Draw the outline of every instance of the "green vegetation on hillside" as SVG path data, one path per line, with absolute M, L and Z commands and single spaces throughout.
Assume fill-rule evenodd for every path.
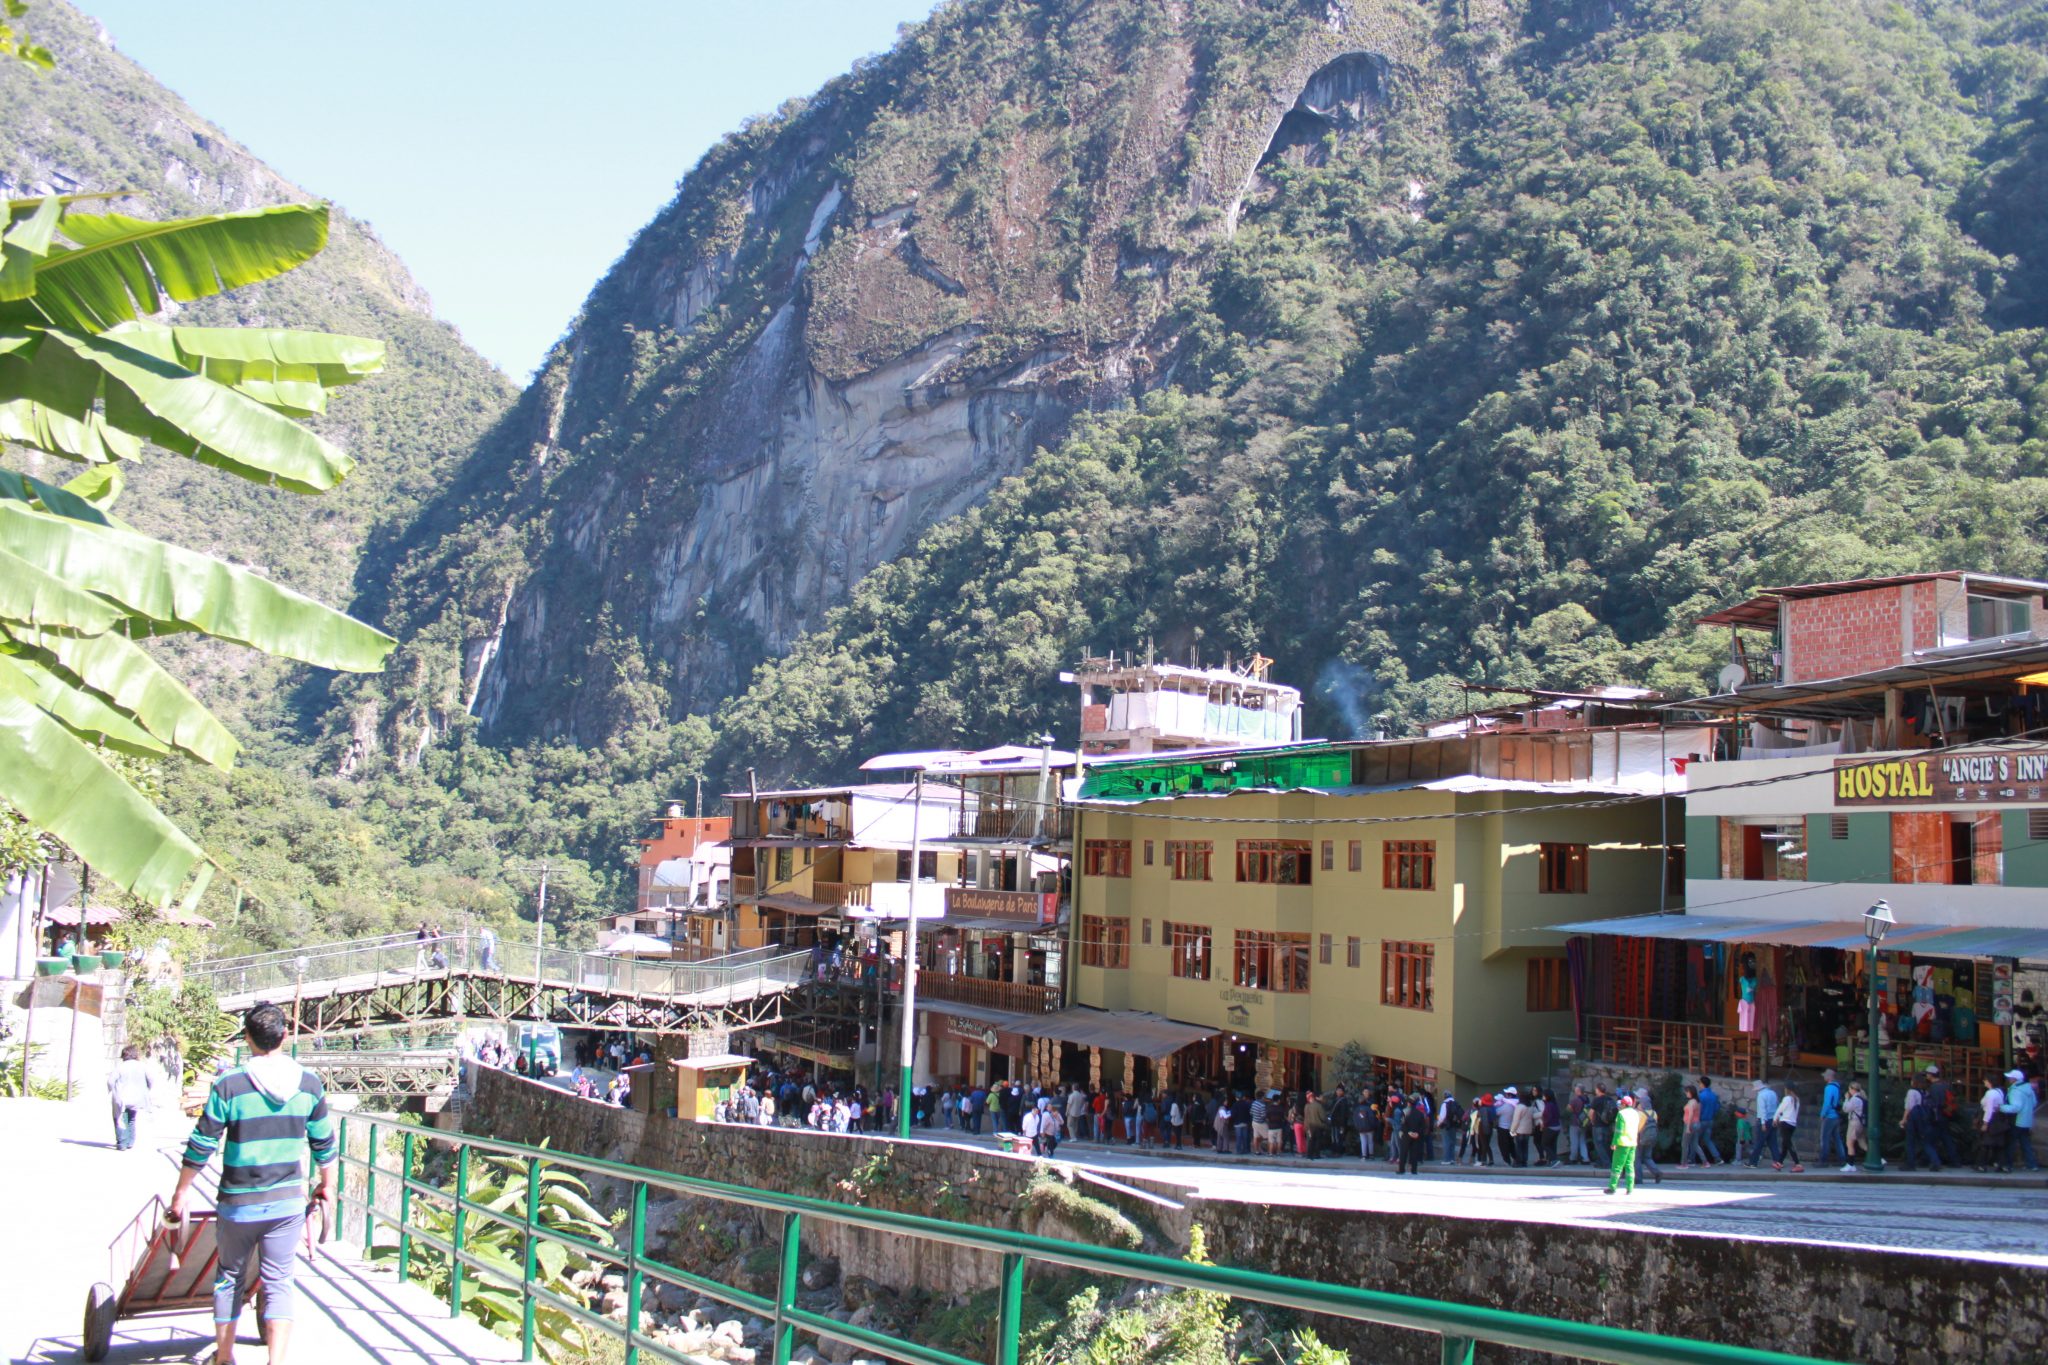
M 1591 37 L 1540 31 L 1441 110 L 1409 105 L 1318 157 L 1278 163 L 1173 319 L 1183 350 L 1173 389 L 1090 421 L 976 509 L 882 570 L 722 714 L 721 760 L 797 775 L 837 772 L 863 750 L 1064 730 L 1075 704 L 1053 673 L 1086 646 L 1269 653 L 1284 677 L 1321 690 L 1310 729 L 1347 734 L 1381 713 L 1400 723 L 1458 708 L 1455 680 L 1568 686 L 1626 680 L 1694 690 L 1717 660 L 1689 618 L 1755 585 L 1939 566 L 2039 575 L 2047 567 L 2048 453 L 2039 425 L 2048 350 L 2040 331 L 2002 328 L 2041 287 L 2031 123 L 2045 74 L 2040 5 L 1947 3 L 1909 9 L 1856 0 L 1639 0 L 1617 27 Z M 1967 235 L 1964 214 L 2009 233 L 2010 267 Z M 1446 42 L 1481 43 L 1447 20 Z

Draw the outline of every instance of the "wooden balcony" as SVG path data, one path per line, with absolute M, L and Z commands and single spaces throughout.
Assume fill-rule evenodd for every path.
M 1761 1035 L 1738 1034 L 1716 1026 L 1627 1017 L 1594 1015 L 1586 1018 L 1587 1059 L 1659 1071 L 1674 1071 L 1755 1080 L 1763 1075 L 1764 1053 Z
M 845 907 L 870 907 L 872 903 L 872 887 L 867 884 L 853 884 L 813 879 L 811 899 L 823 904 Z
M 756 880 L 753 875 L 741 875 L 735 874 L 732 878 L 732 896 L 737 897 L 750 897 L 755 894 Z
M 1061 1007 L 1058 990 L 1054 988 L 920 970 L 918 977 L 918 990 L 921 997 L 1019 1013 L 1034 1014 L 1055 1012 Z

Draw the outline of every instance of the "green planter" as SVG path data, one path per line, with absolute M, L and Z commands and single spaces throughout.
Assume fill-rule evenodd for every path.
M 99 954 L 89 953 L 77 953 L 70 961 L 71 970 L 81 975 L 97 971 L 101 964 L 101 958 Z
M 51 977 L 60 975 L 66 970 L 70 963 L 70 959 L 62 957 L 37 958 L 36 969 L 38 976 Z
M 103 966 L 110 969 L 118 969 L 122 967 L 128 955 L 125 950 L 110 950 L 100 953 L 100 959 Z

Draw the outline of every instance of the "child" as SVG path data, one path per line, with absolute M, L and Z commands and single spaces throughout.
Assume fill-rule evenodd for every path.
M 1747 1162 L 1749 1156 L 1754 1150 L 1755 1130 L 1747 1110 L 1738 1106 L 1735 1110 L 1735 1129 L 1737 1154 L 1735 1159 L 1739 1163 Z

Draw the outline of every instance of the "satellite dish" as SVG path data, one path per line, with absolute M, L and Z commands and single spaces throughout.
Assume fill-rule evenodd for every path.
M 1723 694 L 1736 692 L 1748 679 L 1747 669 L 1740 662 L 1731 662 L 1720 670 L 1718 676 L 1718 685 Z

